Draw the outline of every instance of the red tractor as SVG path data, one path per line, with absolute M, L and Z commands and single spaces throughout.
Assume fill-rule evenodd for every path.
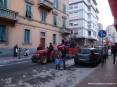
M 42 49 L 44 50 L 39 50 L 34 53 L 32 57 L 32 61 L 33 63 L 37 63 L 46 64 L 48 62 L 47 59 L 48 55 L 47 57 L 48 53 L 48 50 L 46 49 Z M 64 46 L 66 45 L 62 46 L 64 45 L 56 45 L 58 46 L 54 46 L 54 48 L 57 47 L 59 51 L 62 51 L 63 47 L 67 48 L 66 49 L 67 57 L 70 58 L 75 57 L 76 51 L 77 53 L 77 48 L 69 48 L 69 46 Z M 52 50 L 50 54 L 50 61 L 54 61 L 54 50 Z
M 45 50 L 40 50 L 35 52 L 32 57 L 32 61 L 33 63 L 37 63 L 46 64 L 47 62 L 47 49 L 43 49 Z

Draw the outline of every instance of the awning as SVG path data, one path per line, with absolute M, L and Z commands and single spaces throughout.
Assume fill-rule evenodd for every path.
M 114 25 L 117 31 L 117 0 L 108 0 L 109 2 L 109 3 L 111 10 L 112 14 L 114 17 Z

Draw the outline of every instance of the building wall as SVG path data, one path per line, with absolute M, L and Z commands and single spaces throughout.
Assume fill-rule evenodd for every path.
M 87 1 L 89 0 L 69 0 L 69 6 L 68 10 L 69 16 L 69 28 L 73 29 L 75 31 L 73 32 L 78 32 L 76 35 L 77 38 L 85 38 L 97 40 L 99 38 L 97 37 L 98 31 L 98 24 L 97 26 L 98 22 L 98 10 L 96 4 L 97 6 L 97 4 L 95 0 L 90 0 L 90 2 Z M 89 37 L 88 32 L 89 31 L 91 31 L 91 35 Z M 90 7 L 90 11 L 89 9 Z
M 107 37 L 109 41 L 110 40 L 112 43 L 117 43 L 117 33 L 115 28 L 114 25 L 109 25 L 106 29 L 107 33 Z
M 61 0 L 59 0 L 59 8 L 57 9 L 53 8 L 52 10 L 48 12 L 48 17 L 47 15 L 46 23 L 44 24 L 40 22 L 40 9 L 38 4 L 39 0 L 31 0 L 35 3 L 32 6 L 32 10 L 33 16 L 31 20 L 27 19 L 25 16 L 26 5 L 25 0 L 8 0 L 8 9 L 18 12 L 19 14 L 17 18 L 18 20 L 15 24 L 14 26 L 9 25 L 5 24 L 3 24 L 7 26 L 8 36 L 7 34 L 8 38 L 8 42 L 6 43 L 7 42 L 3 43 L 0 43 L 0 52 L 3 53 L 7 50 L 9 53 L 9 49 L 13 49 L 13 48 L 17 43 L 19 47 L 23 48 L 36 49 L 37 47 L 40 43 L 41 34 L 39 33 L 44 32 L 46 33 L 45 40 L 45 47 L 47 47 L 48 46 L 51 41 L 52 43 L 53 38 L 52 35 L 55 34 L 56 34 L 56 38 L 57 38 L 56 42 L 57 44 L 61 43 L 62 37 L 61 30 L 63 23 L 62 19 L 64 18 L 68 18 L 68 16 L 63 10 L 63 5 L 66 4 L 67 1 Z M 29 29 L 30 31 L 30 42 L 32 43 L 28 44 L 24 44 L 24 31 L 25 29 Z M 57 26 L 55 27 L 52 25 L 53 21 L 52 22 L 53 16 L 53 9 L 57 14 Z M 12 55 L 13 51 L 12 53 L 9 54 Z M 0 55 L 2 55 L 1 53 Z M 4 55 L 6 55 L 5 53 Z

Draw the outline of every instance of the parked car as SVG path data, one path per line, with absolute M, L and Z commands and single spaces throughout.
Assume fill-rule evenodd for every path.
M 104 46 L 97 46 L 95 47 L 97 52 L 98 53 L 99 53 L 102 61 L 102 59 L 107 59 L 108 57 L 108 49 Z
M 75 64 L 85 63 L 89 64 L 94 65 L 98 64 L 100 60 L 99 53 L 97 53 L 95 48 L 81 48 L 80 50 L 79 48 L 79 53 L 77 53 L 74 59 Z

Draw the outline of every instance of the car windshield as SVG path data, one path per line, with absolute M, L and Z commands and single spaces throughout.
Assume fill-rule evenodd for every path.
M 92 51 L 89 49 L 81 49 L 80 48 L 79 53 L 86 54 L 88 54 Z
M 96 50 L 96 52 L 100 52 L 101 54 L 101 52 L 105 53 L 106 51 L 107 50 L 103 47 L 97 47 Z

